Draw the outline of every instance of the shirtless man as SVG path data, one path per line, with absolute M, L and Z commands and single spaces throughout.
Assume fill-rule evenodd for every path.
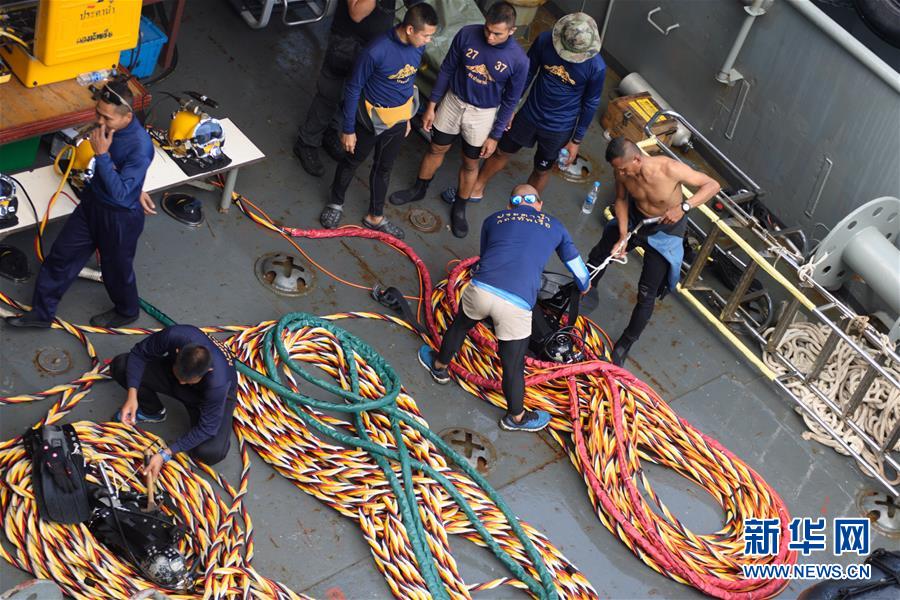
M 615 217 L 606 227 L 602 238 L 589 254 L 589 270 L 603 262 L 611 254 L 619 258 L 635 247 L 644 248 L 643 266 L 638 287 L 637 302 L 627 326 L 615 344 L 612 354 L 612 363 L 622 366 L 631 347 L 645 328 L 653 312 L 656 298 L 674 288 L 678 281 L 683 254 L 682 240 L 686 229 L 686 214 L 692 209 L 705 203 L 718 193 L 720 186 L 715 180 L 672 158 L 645 156 L 633 142 L 620 137 L 612 140 L 606 149 L 606 159 L 615 170 L 616 192 L 614 209 Z M 626 234 L 642 220 L 651 217 L 662 217 L 658 224 L 644 227 L 626 243 Z M 682 184 L 696 189 L 694 195 L 687 201 L 682 194 Z M 602 270 L 591 280 L 595 290 L 597 281 L 604 274 Z

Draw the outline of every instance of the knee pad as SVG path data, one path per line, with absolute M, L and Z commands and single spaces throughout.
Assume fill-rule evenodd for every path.
M 470 159 L 477 160 L 480 158 L 481 151 L 481 147 L 468 144 L 464 139 L 462 145 L 462 149 L 464 156 Z M 477 165 L 475 165 L 472 170 L 477 169 Z M 466 168 L 464 160 L 463 164 L 463 168 Z
M 534 170 L 540 172 L 546 172 L 552 169 L 553 163 L 555 161 L 548 159 L 542 159 L 537 153 L 534 158 Z
M 657 290 L 651 289 L 646 284 L 638 284 L 637 303 L 640 305 L 654 305 L 657 294 Z

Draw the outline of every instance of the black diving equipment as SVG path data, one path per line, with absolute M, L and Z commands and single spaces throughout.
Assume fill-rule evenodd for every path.
M 80 443 L 72 425 L 45 425 L 37 429 L 29 429 L 23 436 L 26 454 L 31 459 L 33 491 L 40 519 L 66 524 L 75 524 L 87 521 L 91 516 L 91 508 L 88 496 L 88 488 L 85 478 L 85 465 Z
M 142 574 L 157 585 L 171 590 L 184 591 L 193 586 L 194 574 L 185 557 L 178 549 L 178 544 L 187 534 L 163 509 L 168 499 L 166 492 L 156 492 L 153 506 L 148 510 L 148 495 L 127 491 L 117 491 L 111 483 L 105 466 L 102 462 L 98 464 L 103 486 L 92 485 L 91 499 L 94 509 L 88 524 L 89 531 L 104 545 L 137 568 Z
M 8 245 L 0 244 L 0 276 L 18 283 L 25 281 L 29 278 L 31 274 L 28 268 L 28 262 L 25 253 L 18 248 Z
M 202 202 L 194 196 L 182 193 L 166 193 L 161 201 L 161 205 L 164 212 L 179 222 L 195 228 L 204 222 L 204 217 L 202 209 Z
M 584 361 L 584 356 L 581 350 L 583 343 L 574 325 L 577 320 L 582 299 L 581 294 L 571 277 L 563 274 L 548 271 L 543 273 L 541 279 L 541 287 L 538 293 L 538 301 L 533 309 L 533 323 L 529 346 L 530 352 L 539 359 L 565 364 L 570 364 Z
M 18 208 L 17 189 L 14 180 L 0 173 L 0 230 L 14 226 L 18 224 Z

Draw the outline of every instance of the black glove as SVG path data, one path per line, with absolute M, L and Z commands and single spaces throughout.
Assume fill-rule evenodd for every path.
M 52 476 L 55 484 L 59 490 L 68 493 L 74 492 L 77 488 L 76 482 L 74 478 L 74 466 L 59 446 L 48 449 L 44 459 L 44 467 Z

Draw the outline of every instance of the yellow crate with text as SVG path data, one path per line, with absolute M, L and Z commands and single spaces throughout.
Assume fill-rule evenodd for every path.
M 620 97 L 610 101 L 607 110 L 601 118 L 601 124 L 611 137 L 623 136 L 635 143 L 642 141 L 647 137 L 644 132 L 644 126 L 660 108 L 648 92 L 634 95 Z M 678 126 L 674 120 L 662 117 L 652 128 L 654 135 L 667 144 Z
M 32 55 L 20 45 L 8 45 L 0 49 L 3 58 L 26 87 L 34 87 L 73 78 L 82 73 L 114 67 L 118 64 L 120 51 L 137 46 L 142 2 L 135 0 L 42 0 L 38 6 Z

